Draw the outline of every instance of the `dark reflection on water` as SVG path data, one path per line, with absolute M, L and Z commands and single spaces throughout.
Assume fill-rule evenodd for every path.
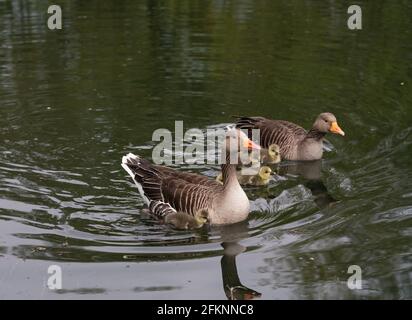
M 313 199 L 317 206 L 321 209 L 332 205 L 338 201 L 329 193 L 327 188 L 322 179 L 322 160 L 315 160 L 317 161 L 299 162 L 287 162 L 280 164 L 278 169 L 276 173 L 282 176 L 286 176 L 299 177 L 304 180 L 303 185 L 308 189 L 309 189 L 314 199 Z
M 412 5 L 406 1 L 388 2 L 358 2 L 363 10 L 363 30 L 356 32 L 346 29 L 346 3 L 281 1 L 151 1 L 92 1 L 63 1 L 63 30 L 50 32 L 46 26 L 48 1 L 0 2 L 0 277 L 2 283 L 0 297 L 74 298 L 82 294 L 92 297 L 161 298 L 254 298 L 260 295 L 264 298 L 412 298 L 412 187 L 411 182 L 412 124 Z M 268 187 L 247 188 L 253 211 L 246 223 L 230 228 L 208 228 L 180 233 L 154 221 L 142 213 L 143 202 L 120 165 L 121 156 L 130 151 L 151 158 L 152 132 L 159 128 L 174 129 L 174 120 L 183 120 L 186 128 L 207 128 L 232 122 L 231 114 L 257 115 L 291 120 L 308 128 L 321 111 L 334 112 L 347 135 L 343 138 L 329 136 L 324 160 L 311 163 L 281 163 Z M 66 281 L 59 294 L 47 290 L 44 285 L 49 264 L 61 264 Z M 363 290 L 349 290 L 346 284 L 350 264 L 362 267 Z M 217 175 L 217 167 L 208 165 L 186 166 L 180 168 L 212 176 Z
M 223 289 L 227 298 L 230 300 L 248 300 L 260 297 L 262 294 L 253 289 L 249 288 L 242 284 L 241 280 L 240 280 L 236 263 L 236 256 L 248 249 L 237 242 L 246 236 L 244 232 L 248 227 L 246 223 L 240 223 L 232 226 L 223 227 L 224 233 L 222 236 L 223 239 L 222 246 L 224 250 L 221 260 L 221 266 L 223 285 Z M 227 234 L 231 234 L 231 236 L 224 236 Z

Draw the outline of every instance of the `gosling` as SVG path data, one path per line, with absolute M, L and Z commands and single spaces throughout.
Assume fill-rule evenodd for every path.
M 169 225 L 173 228 L 180 230 L 186 230 L 199 229 L 208 222 L 208 212 L 205 210 L 203 210 L 194 216 L 192 216 L 186 213 L 182 212 L 171 213 L 165 216 L 164 222 Z
M 272 171 L 270 167 L 266 166 L 262 166 L 256 175 L 243 175 L 242 176 L 241 171 L 237 171 L 237 176 L 238 180 L 241 185 L 262 186 L 267 185 L 269 182 L 271 177 Z M 216 181 L 222 184 L 223 184 L 223 177 L 221 172 L 216 178 Z
M 276 164 L 280 162 L 281 160 L 280 152 L 280 148 L 279 145 L 275 144 L 271 144 L 267 149 L 262 148 L 261 151 L 261 163 L 270 164 Z

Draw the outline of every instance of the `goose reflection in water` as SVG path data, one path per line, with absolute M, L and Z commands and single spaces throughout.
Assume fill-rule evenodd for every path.
M 241 222 L 233 225 L 214 227 L 219 231 L 223 241 L 221 244 L 224 250 L 221 260 L 221 264 L 223 287 L 226 297 L 230 300 L 247 300 L 261 297 L 261 293 L 242 284 L 239 277 L 236 262 L 236 257 L 247 249 L 238 242 L 241 240 L 248 237 L 248 222 Z M 314 201 L 319 208 L 325 208 L 330 206 L 337 202 L 329 193 L 321 178 L 322 160 L 315 161 L 295 162 L 285 162 L 273 167 L 279 176 L 289 176 L 302 178 L 305 180 L 304 184 L 311 192 L 314 197 Z
M 314 197 L 314 201 L 320 209 L 326 208 L 339 201 L 331 196 L 321 178 L 322 176 L 322 160 L 314 160 L 316 161 L 289 162 L 285 162 L 279 165 L 276 171 L 278 175 L 283 176 L 290 176 L 303 178 L 305 180 L 304 186 L 309 189 Z
M 241 222 L 233 225 L 217 227 L 223 241 L 221 244 L 224 250 L 221 260 L 221 269 L 222 273 L 223 287 L 226 297 L 230 300 L 249 300 L 261 297 L 261 293 L 247 287 L 242 284 L 239 278 L 236 262 L 236 257 L 247 249 L 238 243 L 240 240 L 248 237 L 248 222 Z

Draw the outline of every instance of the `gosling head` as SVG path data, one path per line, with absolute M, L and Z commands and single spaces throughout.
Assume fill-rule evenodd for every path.
M 186 214 L 181 212 L 176 212 L 178 213 L 170 214 L 166 215 L 165 219 L 165 223 L 170 225 L 176 229 L 182 230 L 186 230 L 189 229 L 190 220 L 192 219 L 193 221 L 193 218 Z
M 278 145 L 276 144 L 271 144 L 268 148 L 268 153 L 272 163 L 279 163 L 281 160 L 280 153 L 280 149 Z
M 202 209 L 200 212 L 195 215 L 195 223 L 194 228 L 199 228 L 201 227 L 208 222 L 208 217 L 209 215 L 207 210 Z
M 270 178 L 272 171 L 270 167 L 266 166 L 262 166 L 259 170 L 258 174 L 261 179 L 265 181 L 270 179 Z

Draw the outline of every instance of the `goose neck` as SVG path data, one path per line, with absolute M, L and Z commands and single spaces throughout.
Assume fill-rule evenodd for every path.
M 222 164 L 221 167 L 223 180 L 223 184 L 225 189 L 229 188 L 230 186 L 234 184 L 238 184 L 238 182 L 236 172 L 236 165 L 232 164 Z
M 321 140 L 325 137 L 326 133 L 320 131 L 317 129 L 313 128 L 307 133 L 306 138 L 307 139 Z

